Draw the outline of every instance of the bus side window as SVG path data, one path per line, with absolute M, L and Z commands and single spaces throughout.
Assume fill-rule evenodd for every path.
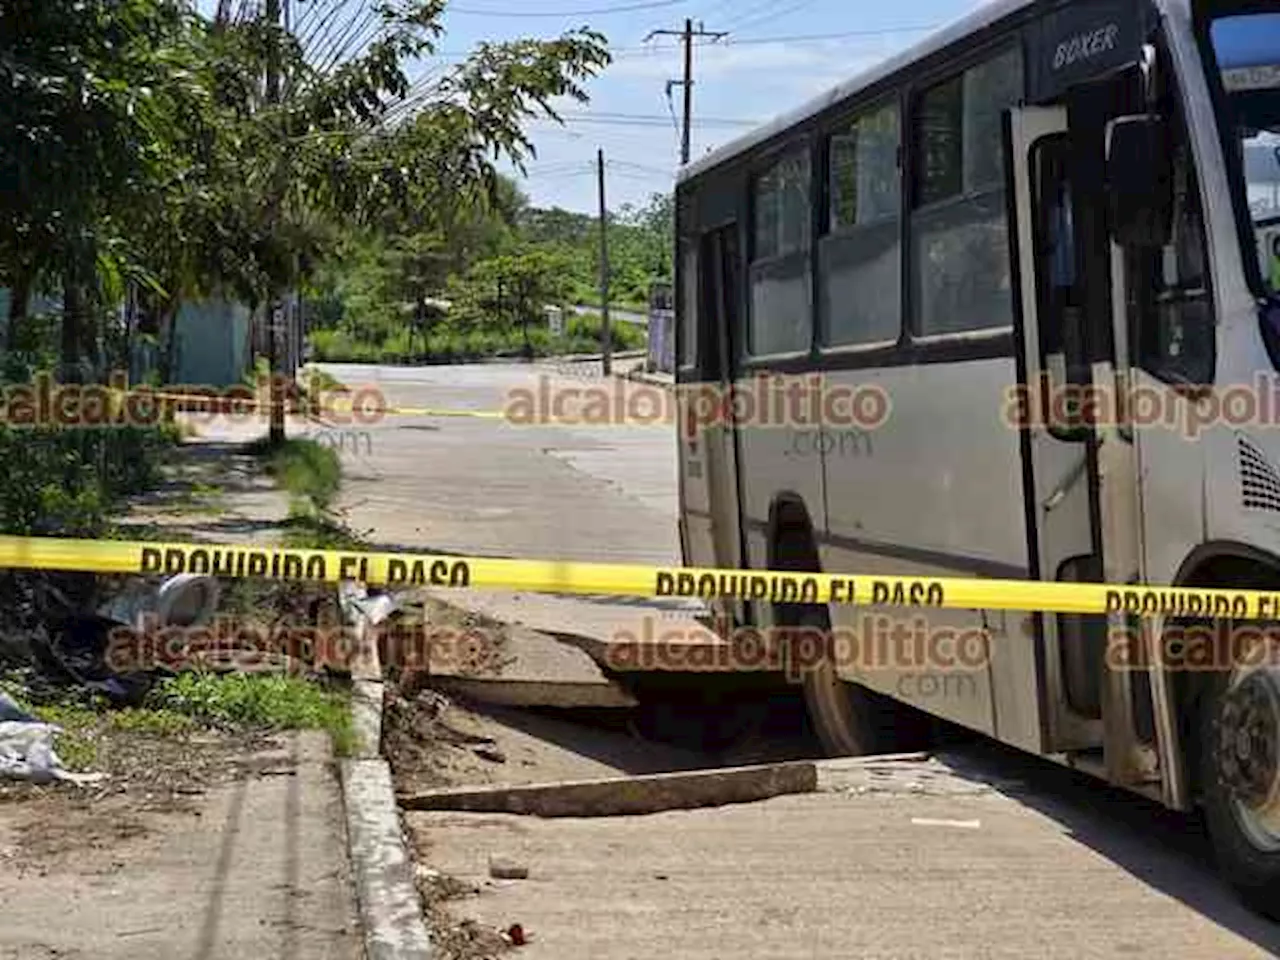
M 1050 396 L 1057 395 L 1067 384 L 1090 382 L 1083 344 L 1084 293 L 1077 256 L 1069 141 L 1065 134 L 1042 138 L 1032 149 L 1032 156 L 1037 292 L 1037 334 L 1041 368 L 1051 380 Z M 1043 412 L 1053 434 L 1063 440 L 1080 439 L 1070 432 L 1085 426 L 1079 410 L 1072 409 L 1053 411 L 1047 409 Z M 1066 416 L 1064 423 L 1055 422 L 1058 415 Z
M 900 224 L 900 116 L 896 100 L 867 111 L 842 125 L 828 140 L 825 175 L 828 196 L 827 233 L 820 241 L 818 263 L 824 345 L 837 347 L 897 342 L 901 333 L 902 298 Z
M 1020 100 L 1024 91 L 1024 70 L 1020 48 L 1014 47 L 924 91 L 918 98 L 911 127 L 915 174 L 913 182 L 910 263 L 915 333 L 922 336 L 1011 328 L 1013 313 L 1000 129 L 1002 111 Z
M 1215 361 L 1214 318 L 1209 287 L 1204 221 L 1201 208 L 1199 189 L 1185 129 L 1179 117 L 1173 125 L 1177 142 L 1174 147 L 1175 199 L 1172 242 L 1159 251 L 1130 251 L 1129 307 L 1138 321 L 1137 364 L 1160 378 L 1191 385 L 1207 385 L 1213 382 Z
M 752 235 L 749 319 L 747 333 L 747 350 L 753 357 L 805 352 L 810 349 L 812 337 L 812 296 L 809 255 L 811 243 L 811 162 L 808 144 L 790 149 L 751 181 Z
M 698 265 L 698 248 L 695 242 L 686 241 L 683 245 L 679 295 L 681 308 L 677 336 L 678 365 L 683 368 L 695 367 L 699 361 L 696 333 L 698 326 L 700 299 L 700 285 Z

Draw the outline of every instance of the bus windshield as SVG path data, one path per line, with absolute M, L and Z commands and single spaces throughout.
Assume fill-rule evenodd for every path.
M 1229 117 L 1224 118 L 1242 155 L 1246 194 L 1263 278 L 1272 294 L 1280 294 L 1280 12 L 1233 13 L 1212 18 L 1209 28 L 1210 40 L 1228 98 Z

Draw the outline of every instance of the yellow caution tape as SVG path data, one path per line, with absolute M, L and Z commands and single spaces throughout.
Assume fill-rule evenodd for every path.
M 247 547 L 242 545 L 111 541 L 46 538 L 0 537 L 0 567 L 116 574 L 171 575 L 190 573 L 227 577 L 329 582 L 349 580 L 373 585 L 492 589 L 564 594 L 648 597 L 729 598 L 790 603 L 811 603 L 946 609 L 1032 611 L 1086 614 L 1121 614 L 1245 620 L 1280 620 L 1280 593 L 1251 590 L 1182 588 L 1008 580 L 794 573 L 770 571 L 726 570 L 421 554 Z
M 285 406 L 288 415 L 305 417 L 316 422 L 326 422 L 321 414 L 343 414 L 350 419 L 332 418 L 334 423 L 350 423 L 352 418 L 361 426 L 369 426 L 386 416 L 411 416 L 495 420 L 521 426 L 554 425 L 667 426 L 671 416 L 593 415 L 548 413 L 538 409 L 522 410 L 519 404 L 504 410 L 485 410 L 377 405 L 366 407 L 357 415 L 355 403 L 330 397 L 320 403 L 297 397 L 272 398 L 239 394 L 158 390 L 145 386 L 128 388 L 115 385 L 70 385 L 57 383 L 43 374 L 36 386 L 15 388 L 15 396 L 11 398 L 15 412 L 0 417 L 16 426 L 54 424 L 62 426 L 87 425 L 97 426 L 131 421 L 140 424 L 154 424 L 160 415 L 158 405 L 189 412 L 266 413 L 276 401 Z M 65 393 L 79 389 L 83 394 Z M 135 402 L 141 405 L 141 412 L 134 407 Z
M 269 399 L 236 398 L 193 394 L 154 392 L 146 395 L 156 399 L 194 405 L 217 405 L 221 407 L 232 407 L 243 410 L 271 407 L 272 403 Z M 494 419 L 508 419 L 503 411 L 468 410 L 418 407 L 388 407 L 376 407 L 377 416 L 392 414 L 397 415 Z M 281 402 L 288 408 L 297 407 L 286 411 L 291 415 L 312 415 L 313 411 L 309 409 L 305 401 L 297 403 L 284 398 Z M 345 407 L 327 400 L 329 408 L 349 414 L 353 409 L 349 402 Z

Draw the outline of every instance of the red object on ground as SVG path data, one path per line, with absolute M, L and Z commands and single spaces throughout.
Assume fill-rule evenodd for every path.
M 513 924 L 507 931 L 508 935 L 511 939 L 513 945 L 520 946 L 525 945 L 527 942 L 522 926 L 519 924 Z

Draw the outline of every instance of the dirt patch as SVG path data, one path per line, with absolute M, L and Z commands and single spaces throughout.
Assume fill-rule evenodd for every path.
M 511 627 L 497 620 L 420 593 L 400 595 L 397 612 L 373 631 L 388 681 L 399 684 L 411 695 L 427 687 L 434 673 L 460 677 L 498 678 L 510 662 L 507 653 Z
M 154 816 L 173 814 L 196 814 L 200 798 L 217 786 L 249 777 L 267 775 L 287 767 L 288 759 L 274 750 L 281 743 L 276 736 L 252 733 L 191 732 L 173 737 L 124 731 L 81 731 L 76 735 L 96 748 L 94 770 L 106 775 L 101 782 L 78 786 L 64 783 L 41 785 L 18 782 L 0 782 L 0 822 L 11 836 L 7 843 L 0 844 L 0 862 L 15 870 L 36 870 L 43 874 L 90 851 L 102 853 L 119 844 L 149 834 Z
M 433 946 L 443 960 L 484 960 L 504 954 L 514 946 L 512 931 L 503 931 L 470 918 L 459 919 L 456 915 L 457 903 L 480 893 L 479 888 L 428 869 L 419 868 L 416 884 L 424 906 L 424 913 L 431 932 Z

